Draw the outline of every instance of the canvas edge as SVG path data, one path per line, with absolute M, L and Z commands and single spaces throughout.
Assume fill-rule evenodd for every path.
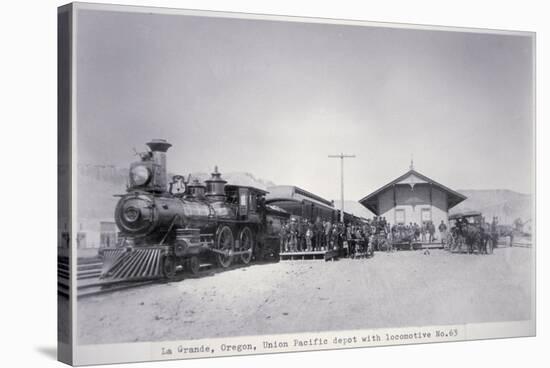
M 58 333 L 57 360 L 70 365 L 74 363 L 73 324 L 73 278 L 75 261 L 73 255 L 73 249 L 71 244 L 74 240 L 72 201 L 73 186 L 72 181 L 73 168 L 72 155 L 73 144 L 72 131 L 72 106 L 73 96 L 72 92 L 73 48 L 73 3 L 57 7 L 57 94 L 57 146 L 58 150 L 57 157 L 58 182 L 57 187 L 57 207 L 58 237 L 57 241 L 58 253 L 58 297 L 58 310 L 57 317 Z M 66 268 L 62 267 L 60 260 L 67 258 Z M 60 289 L 62 282 L 65 286 L 62 293 Z M 68 239 L 68 247 L 64 249 L 64 244 Z M 60 274 L 68 274 L 68 277 L 61 277 Z M 67 304 L 63 305 L 65 297 Z

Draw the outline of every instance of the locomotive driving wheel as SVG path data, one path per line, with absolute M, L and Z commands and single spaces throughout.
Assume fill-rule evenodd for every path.
M 241 259 L 244 264 L 249 264 L 251 260 L 254 246 L 254 239 L 252 231 L 247 226 L 241 230 L 239 238 L 240 251 L 247 252 L 240 255 Z
M 199 273 L 200 269 L 200 261 L 198 257 L 196 256 L 191 256 L 188 260 L 188 267 L 190 271 L 193 275 L 197 275 Z
M 218 264 L 223 268 L 228 268 L 232 263 L 233 259 L 234 243 L 234 239 L 232 231 L 228 226 L 223 226 L 218 232 L 216 240 L 216 245 L 218 250 L 223 252 L 226 254 L 217 254 L 216 257 Z
M 176 258 L 172 256 L 168 255 L 167 255 L 163 257 L 162 264 L 162 272 L 165 277 L 169 279 L 171 279 L 175 277 L 176 273 Z

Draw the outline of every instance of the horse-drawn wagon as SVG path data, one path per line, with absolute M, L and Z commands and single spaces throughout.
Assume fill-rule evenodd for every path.
M 474 253 L 481 254 L 492 254 L 494 246 L 494 242 L 490 230 L 490 226 L 485 222 L 481 212 L 475 211 L 468 211 L 470 212 L 458 213 L 449 216 L 449 221 L 451 226 L 451 230 L 448 238 L 449 250 L 454 253 L 462 253 L 466 252 L 470 254 Z

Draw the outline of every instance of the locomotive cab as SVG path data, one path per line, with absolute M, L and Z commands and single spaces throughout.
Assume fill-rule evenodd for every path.
M 232 185 L 225 185 L 227 199 L 234 202 L 237 206 L 237 215 L 240 220 L 247 220 L 258 219 L 258 214 L 261 212 L 260 205 L 265 202 L 265 196 L 268 192 L 253 187 Z

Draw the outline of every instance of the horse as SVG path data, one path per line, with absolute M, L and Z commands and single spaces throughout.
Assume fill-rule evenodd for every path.
M 471 254 L 475 251 L 479 254 L 487 254 L 492 253 L 492 246 L 487 247 L 491 243 L 492 245 L 492 238 L 490 234 L 482 227 L 471 224 L 469 224 L 462 229 L 462 235 L 464 239 L 464 243 L 467 245 L 468 253 Z

